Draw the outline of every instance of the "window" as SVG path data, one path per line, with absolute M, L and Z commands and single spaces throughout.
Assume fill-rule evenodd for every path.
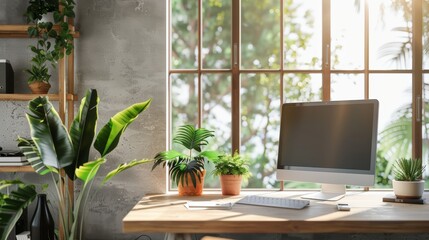
M 170 0 L 169 71 L 170 133 L 186 122 L 217 131 L 212 147 L 228 152 L 237 149 L 251 158 L 253 176 L 248 182 L 248 188 L 276 188 L 280 185 L 275 181 L 280 113 L 280 107 L 283 102 L 359 99 L 375 98 L 380 101 L 379 138 L 377 165 L 377 187 L 383 187 L 389 184 L 388 178 L 393 162 L 400 157 L 421 157 L 428 165 L 429 109 L 429 34 L 429 0 L 296 0 L 290 1 L 270 0 Z M 205 179 L 208 187 L 217 187 L 218 181 L 214 179 Z M 291 187 L 304 187 L 303 183 L 286 183 Z

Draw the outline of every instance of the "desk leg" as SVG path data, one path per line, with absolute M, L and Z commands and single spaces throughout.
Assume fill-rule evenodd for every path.
M 165 236 L 164 240 L 192 240 L 191 234 L 172 233 L 166 233 Z

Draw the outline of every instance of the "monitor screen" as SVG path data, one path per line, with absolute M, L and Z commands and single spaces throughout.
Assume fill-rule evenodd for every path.
M 347 185 L 369 186 L 374 184 L 377 138 L 378 100 L 350 100 L 348 101 L 314 102 L 300 103 L 287 103 L 282 105 L 282 111 L 279 144 L 277 175 L 277 180 L 286 180 Z

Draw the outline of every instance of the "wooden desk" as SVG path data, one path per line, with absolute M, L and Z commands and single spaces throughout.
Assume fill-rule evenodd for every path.
M 226 197 L 216 193 L 206 193 L 200 197 L 180 197 L 174 194 L 166 195 L 157 195 L 145 197 L 131 210 L 123 220 L 123 232 L 202 233 L 418 233 L 429 232 L 429 204 L 420 205 L 416 204 L 388 203 L 382 201 L 382 197 L 392 192 L 360 192 L 348 192 L 346 196 L 337 202 L 329 202 L 312 200 L 309 207 L 301 210 L 284 209 L 235 204 L 231 210 L 189 210 L 182 205 L 188 200 L 216 200 L 228 202 L 237 201 L 244 196 Z M 303 192 L 274 192 L 264 193 L 276 196 L 298 198 L 304 194 Z M 351 207 L 351 212 L 337 211 L 336 203 L 348 203 Z M 425 192 L 425 198 L 429 200 L 429 193 Z M 251 192 L 246 194 L 261 194 L 259 193 Z

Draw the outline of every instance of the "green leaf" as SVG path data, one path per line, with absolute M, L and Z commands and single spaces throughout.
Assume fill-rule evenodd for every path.
M 180 159 L 178 158 L 186 159 L 188 156 L 179 152 L 175 150 L 171 150 L 167 151 L 161 152 L 156 155 L 154 159 L 155 160 L 153 165 L 152 167 L 152 171 L 159 165 L 160 165 L 162 162 L 164 166 L 167 161 L 172 161 Z
M 51 103 L 47 99 L 46 97 L 39 97 L 30 101 L 28 108 L 31 112 L 31 114 L 27 113 L 27 117 L 30 127 L 32 140 L 37 147 L 44 165 L 54 167 L 58 169 L 68 166 L 72 164 L 75 156 L 72 143 L 67 131 L 60 118 Z
M 122 134 L 128 126 L 130 124 L 137 118 L 139 114 L 143 111 L 150 105 L 151 99 L 144 102 L 135 104 L 127 108 L 113 116 L 109 121 L 100 131 L 97 136 L 94 146 L 98 151 L 101 155 L 103 157 L 116 148 L 117 145 Z
M 44 175 L 52 171 L 57 172 L 54 168 L 50 168 L 44 165 L 39 153 L 37 147 L 32 140 L 19 137 L 18 137 L 17 141 L 19 142 L 18 145 L 19 148 L 23 153 L 27 160 L 31 165 L 34 170 L 40 175 Z
M 98 160 L 88 162 L 76 169 L 76 176 L 80 179 L 85 183 L 87 183 L 93 179 L 97 173 L 99 169 L 100 166 L 106 162 L 107 161 L 103 158 L 96 159 Z
M 178 128 L 177 134 L 175 138 L 173 138 L 173 142 L 179 143 L 188 149 L 193 149 L 199 152 L 201 152 L 201 146 L 207 145 L 208 144 L 208 140 L 206 140 L 210 137 L 214 137 L 214 131 L 208 130 L 204 128 L 195 129 L 193 126 L 189 125 L 184 125 Z
M 140 160 L 133 160 L 128 163 L 124 163 L 120 164 L 117 168 L 111 171 L 107 174 L 102 182 L 102 184 L 106 183 L 108 181 L 113 177 L 120 173 L 121 172 L 138 165 L 146 163 L 153 161 L 154 160 L 148 159 L 144 159 Z
M 221 155 L 219 152 L 215 151 L 206 151 L 202 152 L 197 156 L 204 157 L 210 161 L 214 161 L 218 159 Z
M 78 168 L 88 161 L 90 149 L 92 145 L 96 130 L 96 126 L 98 117 L 98 106 L 99 100 L 96 89 L 91 89 L 87 91 L 86 96 L 82 99 L 78 114 L 76 116 L 71 126 L 70 131 L 70 136 L 73 144 L 75 155 L 74 165 L 66 166 L 66 171 L 69 177 L 74 180 L 75 178 L 74 170 Z
M 33 202 L 37 194 L 35 190 L 35 185 L 20 185 L 16 191 L 12 191 L 10 195 L 6 196 L 6 197 L 0 207 L 0 239 L 7 239 L 8 236 L 13 229 L 15 225 L 22 213 L 24 208 L 26 208 L 29 204 Z

